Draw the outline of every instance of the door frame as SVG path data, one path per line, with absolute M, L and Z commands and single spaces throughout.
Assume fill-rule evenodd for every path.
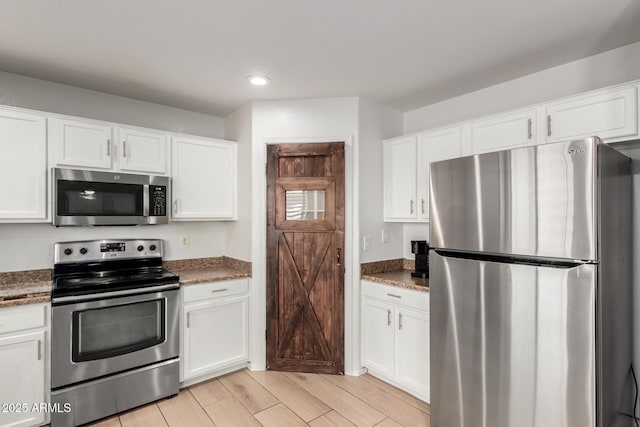
M 344 289 L 344 367 L 345 375 L 360 375 L 366 372 L 360 361 L 360 255 L 358 249 L 359 232 L 357 228 L 358 206 L 354 201 L 358 200 L 357 162 L 358 152 L 353 136 L 334 136 L 315 137 L 260 137 L 259 148 L 252 150 L 252 187 L 251 208 L 252 244 L 251 251 L 253 263 L 252 270 L 252 285 L 250 289 L 250 358 L 249 369 L 257 371 L 266 370 L 266 265 L 267 207 L 266 146 L 271 144 L 345 142 L 345 249 L 344 258 L 345 266 Z

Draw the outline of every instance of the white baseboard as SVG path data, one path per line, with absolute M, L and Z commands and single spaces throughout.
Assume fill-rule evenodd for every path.
M 203 382 L 229 373 L 247 368 L 248 366 L 247 362 L 243 362 L 228 367 L 213 371 L 209 373 L 197 376 L 198 377 L 191 378 L 184 381 L 180 383 L 180 388 L 183 388 Z

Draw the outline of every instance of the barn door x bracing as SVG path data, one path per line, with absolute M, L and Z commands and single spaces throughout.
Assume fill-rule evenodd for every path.
M 343 374 L 344 363 L 344 143 L 329 143 L 285 144 L 269 145 L 267 149 L 267 368 L 274 370 Z

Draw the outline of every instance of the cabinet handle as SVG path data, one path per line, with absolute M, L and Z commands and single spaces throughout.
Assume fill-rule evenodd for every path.
M 391 310 L 387 309 L 389 310 L 387 310 L 388 314 L 387 324 L 388 326 L 391 325 Z
M 110 156 L 111 154 L 111 148 L 110 148 L 111 146 L 110 139 L 107 139 L 107 156 Z
M 124 157 L 128 156 L 126 154 L 126 141 L 123 141 L 123 157 Z
M 187 312 L 187 318 L 186 327 L 189 328 L 190 328 L 190 312 Z
M 547 135 L 550 137 L 552 134 L 551 126 L 551 122 L 552 120 L 550 115 L 547 115 Z
M 532 120 L 530 117 L 528 120 L 528 139 L 531 140 L 532 138 Z
M 414 201 L 412 198 L 410 201 L 410 214 L 414 214 Z
M 42 354 L 41 350 L 42 344 L 41 340 L 38 340 L 37 343 L 38 348 L 37 349 L 37 359 L 39 362 L 42 358 Z
M 389 293 L 387 293 L 387 296 L 396 298 L 400 298 L 398 299 L 403 298 L 399 295 Z
M 174 205 L 174 214 L 177 214 L 178 210 L 178 201 L 176 198 L 173 203 Z
M 212 293 L 223 292 L 228 290 L 228 288 L 224 288 L 222 289 L 212 290 Z
M 402 321 L 403 317 L 401 313 L 399 313 L 399 330 L 403 329 L 402 328 Z
M 336 250 L 336 257 L 337 265 L 340 266 L 341 264 L 341 250 L 342 249 L 338 248 Z
M 421 200 L 421 210 L 423 216 L 425 213 L 425 200 L 423 197 Z

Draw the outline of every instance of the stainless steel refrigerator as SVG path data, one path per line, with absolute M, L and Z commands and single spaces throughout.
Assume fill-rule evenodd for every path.
M 431 422 L 432 427 L 605 427 L 632 426 L 634 387 L 631 372 L 632 333 L 631 296 L 631 190 L 630 159 L 594 138 L 584 140 L 528 147 L 431 163 L 430 183 L 430 252 Z

